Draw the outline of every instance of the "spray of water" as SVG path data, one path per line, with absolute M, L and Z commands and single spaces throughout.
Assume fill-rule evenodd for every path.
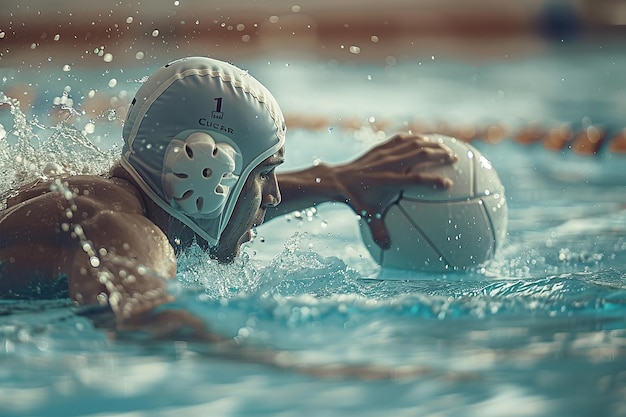
M 52 126 L 47 126 L 39 121 L 37 117 L 30 118 L 21 110 L 19 101 L 6 95 L 0 91 L 0 109 L 7 108 L 12 117 L 12 126 L 7 128 L 0 124 L 0 194 L 5 195 L 22 184 L 37 179 L 49 179 L 62 174 L 101 174 L 107 171 L 119 156 L 115 147 L 107 151 L 101 150 L 79 129 L 72 125 L 70 121 L 76 110 L 72 108 L 60 109 L 67 113 L 65 119 Z

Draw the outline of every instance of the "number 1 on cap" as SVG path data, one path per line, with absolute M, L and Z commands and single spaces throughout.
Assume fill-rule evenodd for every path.
M 216 101 L 216 105 L 215 109 L 212 113 L 212 115 L 211 117 L 215 119 L 223 119 L 223 113 L 221 112 L 222 102 L 222 97 L 219 97 L 214 99 Z

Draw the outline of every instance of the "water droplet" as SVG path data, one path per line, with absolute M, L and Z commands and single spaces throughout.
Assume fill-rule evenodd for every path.
M 160 30 L 156 29 L 152 31 L 152 37 L 157 37 L 159 35 L 159 31 Z
M 139 51 L 139 52 L 136 53 L 135 58 L 138 60 L 140 60 L 144 58 L 145 56 L 144 52 Z
M 104 53 L 103 60 L 106 62 L 112 62 L 113 58 L 113 55 L 110 53 L 106 53 L 105 55 Z
M 360 47 L 356 46 L 357 45 L 353 45 L 349 47 L 349 51 L 353 54 L 360 54 L 361 50 Z
M 90 256 L 89 262 L 92 267 L 96 268 L 100 266 L 100 260 L 98 257 L 94 256 L 92 256 L 91 258 Z
M 301 6 L 297 5 L 293 5 L 291 9 L 293 13 L 299 13 L 301 10 Z
M 131 24 L 133 21 L 134 20 L 132 16 L 128 16 L 130 17 L 127 17 L 126 22 L 127 24 Z
M 380 40 L 379 39 L 378 36 L 373 35 L 370 37 L 371 41 L 371 42 L 376 43 Z
M 96 297 L 97 301 L 100 305 L 106 305 L 108 302 L 108 297 L 106 293 L 102 292 Z M 108 281 L 106 276 L 107 275 L 103 274 L 99 277 L 100 283 L 104 284 Z

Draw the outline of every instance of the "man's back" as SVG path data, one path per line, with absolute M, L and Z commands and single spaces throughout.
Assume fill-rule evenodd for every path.
M 134 185 L 122 178 L 93 176 L 74 176 L 47 182 L 36 182 L 23 187 L 17 195 L 8 199 L 6 209 L 0 215 L 0 297 L 48 297 L 59 287 L 67 289 L 62 283 L 67 279 L 71 298 L 80 303 L 94 303 L 100 293 L 109 294 L 101 272 L 109 270 L 119 271 L 119 265 L 107 269 L 107 263 L 115 262 L 115 259 L 140 260 L 143 265 L 166 276 L 175 276 L 175 265 L 172 249 L 165 235 L 153 222 L 146 217 L 143 197 Z M 113 282 L 118 277 L 109 277 Z

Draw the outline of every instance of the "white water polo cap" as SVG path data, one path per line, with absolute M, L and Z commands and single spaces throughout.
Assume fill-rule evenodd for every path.
M 232 65 L 207 57 L 192 57 L 177 60 L 157 70 L 139 89 L 130 107 L 123 130 L 124 145 L 121 163 L 147 195 L 169 214 L 183 222 L 212 246 L 216 245 L 231 216 L 242 189 L 251 171 L 264 160 L 278 151 L 284 145 L 286 128 L 283 115 L 275 99 L 267 89 L 246 72 Z

